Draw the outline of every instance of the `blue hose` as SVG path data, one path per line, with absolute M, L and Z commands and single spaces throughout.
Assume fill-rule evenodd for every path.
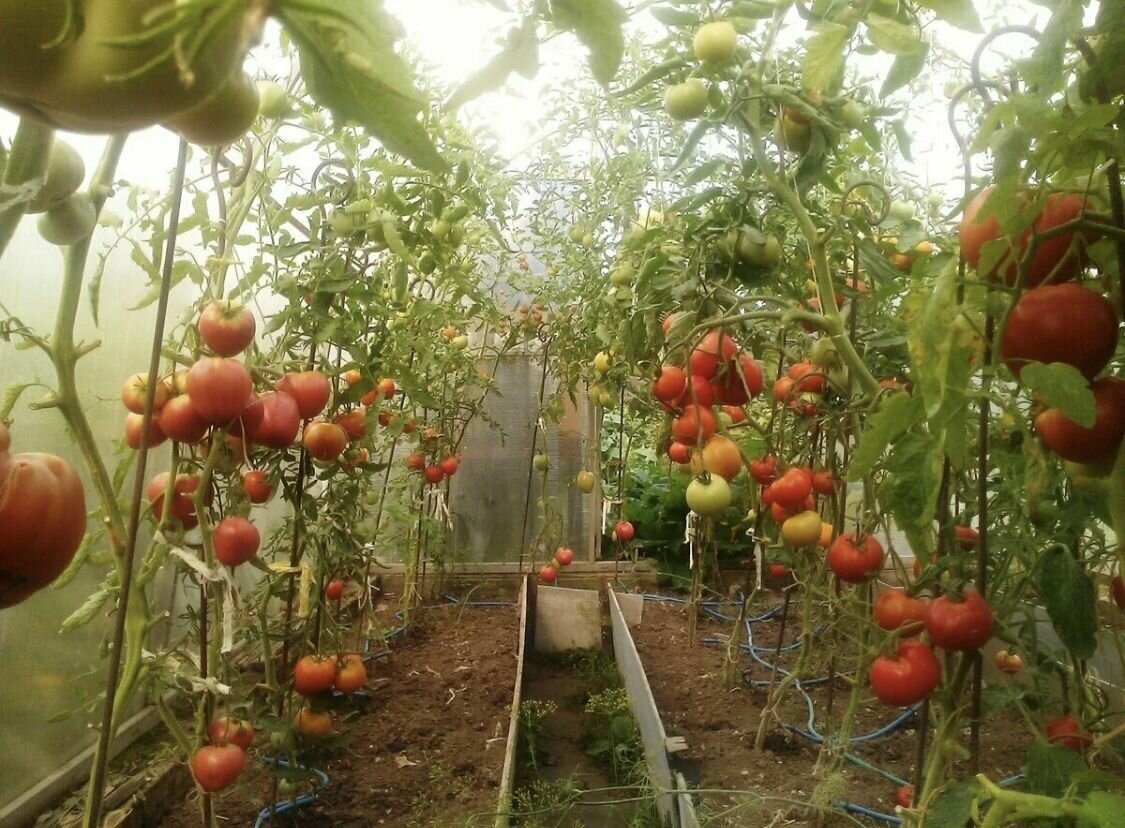
M 312 773 L 318 778 L 319 783 L 313 791 L 298 796 L 292 799 L 285 800 L 263 808 L 258 815 L 254 828 L 261 828 L 266 822 L 270 821 L 273 814 L 280 815 L 311 804 L 319 798 L 318 793 L 320 789 L 329 784 L 330 780 L 327 774 L 319 769 L 296 766 L 298 768 Z M 267 763 L 283 767 L 290 767 L 288 761 L 282 758 L 272 758 L 266 757 L 262 759 Z

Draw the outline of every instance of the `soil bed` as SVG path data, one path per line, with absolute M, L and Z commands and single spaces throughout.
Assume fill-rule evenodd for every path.
M 701 788 L 745 791 L 776 798 L 758 802 L 752 797 L 704 796 L 697 810 L 714 825 L 767 825 L 776 812 L 785 811 L 786 824 L 814 824 L 811 812 L 784 801 L 826 803 L 847 801 L 893 815 L 896 784 L 877 773 L 845 762 L 841 780 L 825 782 L 818 766 L 819 746 L 784 729 L 782 723 L 805 728 L 809 709 L 798 691 L 790 689 L 779 709 L 781 720 L 769 723 L 765 752 L 753 750 L 761 713 L 769 698 L 769 688 L 724 680 L 724 675 L 739 675 L 753 665 L 749 677 L 769 680 L 770 671 L 743 654 L 734 671 L 726 665 L 726 644 L 703 644 L 706 638 L 727 639 L 733 625 L 704 616 L 699 618 L 695 646 L 688 644 L 689 612 L 685 604 L 645 602 L 643 623 L 631 630 L 669 736 L 685 736 L 689 750 L 677 755 L 688 783 Z M 1018 772 L 1028 745 L 1026 734 L 1013 715 L 1006 711 L 986 717 L 982 730 L 980 770 L 999 780 Z M 913 781 L 917 734 L 913 720 L 883 738 L 853 745 L 849 752 L 907 781 Z M 823 735 L 838 729 L 850 695 L 850 686 L 841 679 L 834 686 L 831 725 L 826 722 L 829 689 L 826 684 L 808 688 L 816 712 L 815 725 Z M 873 732 L 895 719 L 901 710 L 884 706 L 866 691 L 856 716 L 852 737 Z M 779 623 L 774 619 L 753 624 L 754 644 L 773 647 L 778 641 Z M 828 816 L 827 825 L 856 825 L 854 820 L 841 814 Z M 785 643 L 793 642 L 800 620 L 790 617 Z M 795 663 L 796 653 L 782 653 L 777 663 L 784 668 Z M 764 613 L 770 606 L 762 602 L 753 612 Z M 832 647 L 819 648 L 822 661 Z M 813 665 L 812 675 L 825 675 Z
M 391 655 L 368 663 L 368 702 L 335 723 L 343 743 L 314 764 L 331 778 L 315 803 L 275 817 L 274 825 L 339 826 L 387 826 L 391 828 L 422 828 L 426 826 L 490 826 L 496 809 L 517 660 L 518 611 L 515 607 L 476 608 L 451 606 L 419 612 L 409 632 L 391 641 Z M 248 758 L 247 771 L 233 788 L 214 798 L 221 824 L 252 826 L 269 798 L 273 774 L 257 757 L 269 754 L 268 734 L 259 734 Z M 201 824 L 199 806 L 194 794 L 163 823 L 172 828 L 194 828 Z

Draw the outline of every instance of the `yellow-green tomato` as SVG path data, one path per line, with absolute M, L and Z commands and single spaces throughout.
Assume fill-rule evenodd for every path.
M 250 129 L 259 114 L 259 95 L 258 88 L 250 77 L 240 72 L 234 75 L 218 91 L 202 104 L 168 119 L 165 124 L 190 143 L 206 147 L 224 146 L 236 142 Z
M 740 257 L 748 263 L 756 267 L 765 268 L 773 268 L 779 263 L 781 250 L 779 240 L 773 235 L 766 236 L 764 241 L 760 243 L 751 241 L 745 234 L 739 236 L 737 247 Z
M 665 91 L 664 100 L 665 112 L 674 119 L 682 121 L 697 118 L 706 111 L 708 100 L 708 93 L 706 84 L 698 78 L 690 78 L 682 83 L 669 86 Z
M 37 194 L 27 206 L 25 212 L 30 214 L 44 212 L 78 190 L 85 178 L 85 165 L 80 155 L 71 145 L 56 137 L 51 146 L 44 183 Z
M 75 193 L 41 215 L 37 224 L 38 230 L 43 239 L 52 244 L 60 246 L 72 245 L 88 237 L 92 232 L 96 224 L 97 216 L 95 206 L 87 193 Z
M 733 58 L 737 47 L 737 32 L 732 24 L 727 21 L 717 21 L 704 24 L 698 29 L 693 39 L 693 50 L 697 59 L 706 63 L 716 64 L 725 63 Z
M 259 113 L 262 118 L 271 120 L 284 118 L 290 112 L 290 102 L 288 94 L 284 86 L 272 81 L 261 81 L 258 86 L 260 101 Z
M 594 490 L 596 481 L 595 475 L 591 472 L 587 470 L 581 470 L 576 477 L 576 485 L 583 493 L 590 493 Z
M 774 134 L 775 139 L 782 148 L 800 154 L 807 152 L 811 145 L 811 127 L 807 119 L 795 112 L 785 109 L 778 117 L 775 125 Z
M 543 472 L 548 470 L 550 463 L 548 455 L 543 453 L 536 453 L 533 458 L 533 466 L 535 470 Z
M 687 486 L 686 495 L 687 504 L 691 510 L 703 517 L 716 517 L 722 514 L 730 505 L 732 501 L 732 493 L 726 480 L 718 475 L 710 475 L 706 477 L 697 477 Z

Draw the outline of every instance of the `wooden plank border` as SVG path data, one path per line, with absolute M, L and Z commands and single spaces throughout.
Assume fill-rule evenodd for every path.
M 512 697 L 504 764 L 501 776 L 496 818 L 494 822 L 494 828 L 508 828 L 509 824 L 517 762 L 519 738 L 519 716 L 522 699 L 522 690 L 525 656 L 534 634 L 531 621 L 534 617 L 534 584 L 529 575 L 523 582 L 519 597 L 520 621 L 518 635 L 517 668 Z

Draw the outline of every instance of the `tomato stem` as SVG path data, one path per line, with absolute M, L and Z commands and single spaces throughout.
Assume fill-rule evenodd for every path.
M 45 176 L 54 135 L 53 129 L 29 117 L 24 117 L 20 121 L 9 151 L 3 182 L 5 189 L 25 185 Z M 4 252 L 26 211 L 27 201 L 19 201 L 13 205 L 0 211 L 0 258 Z

